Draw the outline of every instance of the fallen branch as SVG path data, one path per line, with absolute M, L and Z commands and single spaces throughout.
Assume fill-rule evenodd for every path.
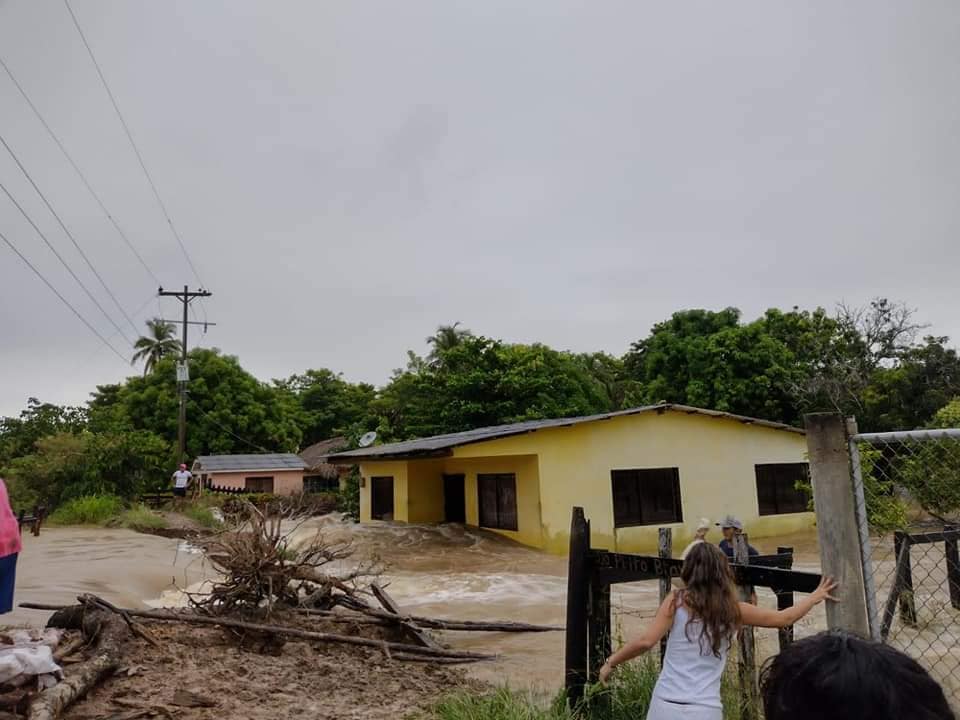
M 441 646 L 412 620 L 399 619 L 399 623 L 416 643 L 424 647 L 437 649 Z M 397 604 L 391 596 L 377 583 L 373 582 L 370 586 L 371 591 L 384 608 L 387 613 L 398 618 L 402 618 L 402 614 Z
M 497 620 L 489 621 L 466 621 L 442 619 L 411 615 L 396 615 L 373 608 L 362 608 L 350 607 L 349 609 L 368 616 L 382 623 L 391 623 L 413 622 L 425 628 L 455 631 L 522 632 L 546 632 L 561 631 L 565 628 L 558 626 L 547 626 Z M 332 619 L 349 616 L 333 611 L 302 608 L 297 611 L 303 614 L 314 615 Z M 355 622 L 363 622 L 362 618 L 357 618 Z
M 385 647 L 393 652 L 474 661 L 491 660 L 496 658 L 492 655 L 472 652 L 449 650 L 441 648 L 428 648 L 404 643 L 386 642 L 380 640 L 304 630 L 293 628 L 249 622 L 220 617 L 203 616 L 192 613 L 179 613 L 167 611 L 124 609 L 130 616 L 153 620 L 215 626 L 239 629 L 291 638 L 296 638 L 318 642 L 336 643 L 370 647 L 381 649 Z M 22 603 L 20 607 L 31 609 L 49 610 L 53 609 L 65 610 L 61 607 L 31 603 Z

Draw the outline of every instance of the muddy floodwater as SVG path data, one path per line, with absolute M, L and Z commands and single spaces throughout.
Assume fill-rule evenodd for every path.
M 296 539 L 322 532 L 332 539 L 350 539 L 355 545 L 357 558 L 377 556 L 389 567 L 382 581 L 402 607 L 416 614 L 463 619 L 503 619 L 549 625 L 563 625 L 566 587 L 566 560 L 517 545 L 492 534 L 458 526 L 353 525 L 332 516 L 310 520 L 296 531 Z M 96 593 L 118 605 L 132 607 L 182 604 L 182 588 L 198 589 L 209 573 L 200 553 L 182 541 L 138 534 L 124 529 L 80 528 L 45 528 L 39 537 L 26 536 L 18 569 L 17 602 L 70 603 L 82 592 Z M 444 640 L 457 648 L 497 653 L 499 661 L 471 666 L 469 672 L 482 680 L 552 691 L 562 684 L 563 632 L 539 634 L 445 633 Z M 654 615 L 658 604 L 658 582 L 614 586 L 615 630 L 626 637 Z M 777 545 L 792 545 L 796 552 L 795 569 L 819 570 L 815 533 L 755 542 L 761 552 L 774 552 Z M 4 618 L 5 624 L 38 624 L 45 621 L 46 613 L 18 609 Z M 825 625 L 821 607 L 797 627 L 798 636 L 808 635 Z M 758 631 L 761 654 L 776 652 L 776 631 Z M 775 607 L 773 594 L 760 590 L 760 603 Z

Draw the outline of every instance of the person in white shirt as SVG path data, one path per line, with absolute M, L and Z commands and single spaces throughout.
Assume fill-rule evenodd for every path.
M 179 470 L 173 473 L 172 478 L 174 484 L 173 493 L 176 498 L 185 498 L 187 494 L 187 490 L 192 480 L 192 474 L 187 469 L 186 464 L 180 464 Z

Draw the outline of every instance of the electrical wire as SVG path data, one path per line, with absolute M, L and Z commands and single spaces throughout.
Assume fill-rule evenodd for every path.
M 48 123 L 4 60 L 1 56 L 0 63 L 14 85 L 78 176 L 91 196 L 143 268 L 151 277 L 158 287 L 163 284 L 158 277 L 150 267 L 117 222 L 113 215 L 109 212 L 104 203 L 87 178 L 59 138 Z
M 132 133 L 120 109 L 117 101 L 109 86 L 100 66 L 84 33 L 69 0 L 64 0 L 67 9 L 108 96 L 151 189 L 159 207 L 191 270 L 198 283 L 202 286 L 204 285 L 186 247 L 180 234 L 177 230 L 133 137 Z
M 88 321 L 82 315 L 40 272 L 1 231 L 0 233 L 0 240 L 3 240 L 11 249 L 44 283 L 60 300 L 63 304 L 67 306 L 75 316 L 115 354 L 126 365 L 129 361 Z
M 0 143 L 4 146 L 23 174 L 40 197 L 44 204 L 57 221 L 61 228 L 70 240 L 88 267 L 98 280 L 106 292 L 135 333 L 139 332 L 130 317 L 121 305 L 116 297 L 81 247 L 78 242 L 20 160 L 6 141 L 2 134 L 0 134 Z M 129 338 L 124 336 L 126 341 L 132 344 Z
M 90 291 L 56 249 L 46 236 L 20 204 L 13 196 L 2 182 L 0 182 L 0 188 L 39 235 L 46 245 L 53 253 L 68 272 L 84 291 L 90 299 L 113 326 L 125 339 L 132 347 L 133 343 L 126 336 L 121 328 L 103 308 Z

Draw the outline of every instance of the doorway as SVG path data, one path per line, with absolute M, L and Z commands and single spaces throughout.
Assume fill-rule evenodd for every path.
M 466 520 L 465 507 L 465 476 L 462 474 L 443 475 L 444 493 L 445 522 L 465 524 Z
M 393 520 L 394 516 L 394 482 L 393 477 L 373 477 L 371 480 L 371 518 L 377 520 Z

